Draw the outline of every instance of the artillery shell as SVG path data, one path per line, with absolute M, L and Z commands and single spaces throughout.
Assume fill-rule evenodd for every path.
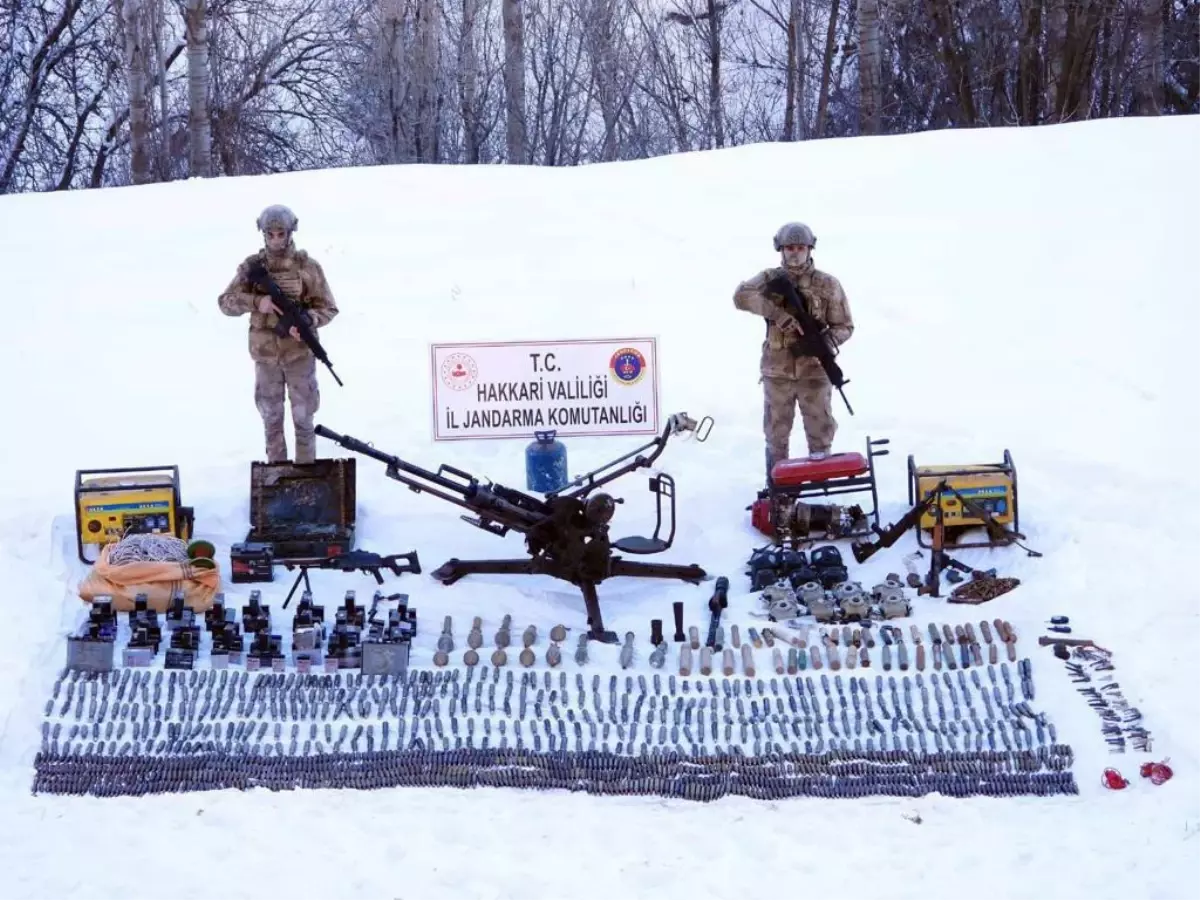
M 787 662 L 787 674 L 794 675 L 799 671 L 799 656 L 800 650 L 794 646 L 788 649 Z M 785 681 L 785 685 L 791 683 Z
M 546 654 L 546 661 L 550 667 L 557 667 L 561 662 L 561 651 L 558 643 L 552 643 L 548 648 Z
M 470 630 L 467 641 L 469 647 L 474 650 L 478 649 L 482 644 L 483 640 L 481 630 L 482 622 L 480 617 L 474 617 L 471 630 Z
M 858 647 L 862 646 L 862 628 L 853 628 L 851 636 L 851 642 L 854 647 Z
M 918 626 L 914 623 L 910 623 L 910 632 L 913 644 L 919 646 L 922 642 L 922 637 Z
M 726 677 L 730 677 L 735 673 L 734 654 L 733 649 L 729 648 L 724 648 L 722 655 L 722 669 L 723 673 Z
M 972 642 L 969 646 L 971 655 L 974 665 L 979 666 L 983 665 L 981 649 L 980 645 L 976 642 Z
M 864 646 L 859 649 L 859 663 L 861 667 L 866 668 L 870 666 L 870 658 L 867 647 Z
M 925 645 L 921 643 L 916 643 L 915 654 L 916 667 L 918 671 L 925 671 L 926 660 Z
M 734 649 L 740 648 L 741 642 L 740 634 L 738 625 L 735 624 L 731 626 L 730 632 L 732 645 Z
M 972 623 L 968 622 L 963 625 L 967 637 L 968 643 L 972 644 L 977 643 L 977 639 L 974 627 Z
M 951 644 L 955 644 L 955 637 L 951 627 L 949 624 L 943 624 L 943 634 L 945 642 Z
M 991 644 L 993 640 L 991 627 L 986 620 L 981 620 L 979 624 L 981 633 L 986 643 Z
M 584 633 L 579 636 L 576 652 L 575 650 L 575 660 L 578 665 L 586 665 L 588 658 L 588 635 Z
M 928 628 L 932 643 L 936 646 L 940 646 L 942 642 L 942 638 L 935 623 L 929 623 Z
M 988 653 L 989 663 L 993 665 L 998 664 L 998 645 L 994 643 L 988 643 Z
M 524 631 L 522 637 L 523 645 L 526 649 L 530 647 L 537 641 L 537 629 L 535 625 L 529 625 Z
M 706 646 L 700 649 L 700 674 L 706 676 L 710 675 L 712 671 L 712 649 Z
M 694 650 L 698 650 L 700 646 L 699 634 L 698 627 L 693 625 L 689 627 L 688 631 L 690 648 Z
M 755 667 L 752 646 L 744 644 L 741 650 L 743 665 L 743 671 L 746 676 L 751 677 L 755 676 Z
M 495 636 L 495 643 L 497 647 L 503 649 L 510 645 L 511 614 L 503 617 L 502 623 Z
M 760 636 L 755 628 L 751 627 L 748 630 L 748 638 L 755 648 L 762 648 L 762 641 Z
M 682 676 L 690 676 L 692 668 L 692 653 L 690 645 L 686 644 L 682 644 L 680 648 L 680 653 L 679 674 Z
M 821 654 L 819 645 L 814 644 L 809 647 L 809 652 L 811 667 L 818 670 L 822 667 Z
M 852 631 L 849 625 L 842 625 L 841 634 L 841 642 L 843 646 L 850 646 L 852 639 Z
M 623 669 L 629 668 L 632 664 L 634 649 L 633 643 L 635 638 L 634 632 L 630 631 L 625 634 L 625 640 L 620 652 L 619 659 L 620 664 Z
M 846 657 L 845 664 L 848 669 L 855 669 L 857 665 L 858 655 L 856 648 L 852 645 L 846 646 Z
M 783 654 L 781 649 L 775 646 L 772 651 L 772 660 L 776 673 L 781 675 L 785 673 L 785 664 Z

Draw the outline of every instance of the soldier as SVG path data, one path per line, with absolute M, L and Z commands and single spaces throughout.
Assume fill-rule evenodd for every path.
M 265 247 L 242 261 L 233 279 L 218 300 L 220 310 L 231 317 L 249 313 L 249 351 L 256 368 L 255 401 L 264 423 L 268 462 L 288 461 L 285 431 L 285 390 L 290 399 L 296 442 L 296 463 L 315 462 L 314 418 L 320 403 L 315 357 L 294 327 L 288 337 L 278 337 L 273 330 L 280 312 L 264 287 L 250 280 L 250 265 L 261 261 L 276 284 L 307 313 L 313 329 L 327 325 L 339 312 L 321 266 L 304 251 L 295 249 L 293 238 L 299 219 L 284 205 L 268 206 L 257 219 L 257 227 L 263 234 Z
M 769 289 L 769 283 L 780 275 L 788 278 L 808 305 L 810 314 L 824 326 L 827 339 L 837 347 L 846 342 L 855 330 L 846 295 L 836 277 L 815 268 L 811 253 L 817 240 L 808 225 L 794 222 L 783 225 L 774 237 L 774 248 L 781 253 L 782 267 L 767 269 L 739 285 L 734 294 L 735 307 L 764 317 L 767 321 L 760 366 L 764 395 L 764 427 L 767 481 L 770 485 L 773 464 L 787 458 L 796 405 L 801 413 L 810 459 L 820 460 L 828 456 L 838 425 L 832 414 L 832 385 L 816 357 L 811 355 L 793 356 L 789 347 L 802 333 L 797 321 L 787 312 L 783 298 Z

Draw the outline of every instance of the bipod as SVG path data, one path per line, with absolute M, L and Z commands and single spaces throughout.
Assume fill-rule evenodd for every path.
M 301 567 L 300 572 L 288 593 L 281 607 L 286 609 L 299 586 L 303 583 L 306 591 L 311 593 L 311 585 L 309 580 L 307 567 Z

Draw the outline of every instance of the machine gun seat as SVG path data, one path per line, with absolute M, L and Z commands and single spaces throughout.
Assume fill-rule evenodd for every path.
M 645 555 L 660 553 L 669 548 L 668 542 L 658 537 L 629 536 L 613 541 L 612 546 L 616 549 L 625 553 Z
M 777 488 L 793 487 L 806 483 L 826 481 L 833 478 L 846 478 L 866 474 L 870 467 L 867 458 L 860 452 L 845 452 L 831 455 L 821 460 L 811 460 L 807 458 L 797 458 L 781 460 L 772 467 L 772 481 Z

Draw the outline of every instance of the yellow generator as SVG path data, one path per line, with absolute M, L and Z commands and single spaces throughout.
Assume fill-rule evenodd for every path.
M 908 457 L 909 485 L 909 504 L 914 505 L 928 497 L 944 481 L 952 491 L 942 493 L 941 512 L 948 542 L 959 548 L 1007 546 L 1022 537 L 1019 530 L 1017 476 L 1010 452 L 1005 449 L 1002 462 L 991 464 L 917 466 L 912 455 Z M 937 508 L 935 504 L 921 516 L 917 532 L 919 545 L 929 549 L 932 545 L 925 540 L 925 533 L 932 531 L 937 523 Z M 961 543 L 959 536 L 969 528 L 983 528 L 987 539 Z M 985 520 L 982 510 L 990 515 L 991 523 Z
M 194 521 L 194 509 L 180 505 L 179 466 L 77 470 L 74 492 L 78 556 L 81 561 L 89 565 L 96 560 L 85 555 L 85 544 L 94 547 L 97 556 L 101 547 L 118 541 L 130 534 L 170 534 L 190 542 Z

